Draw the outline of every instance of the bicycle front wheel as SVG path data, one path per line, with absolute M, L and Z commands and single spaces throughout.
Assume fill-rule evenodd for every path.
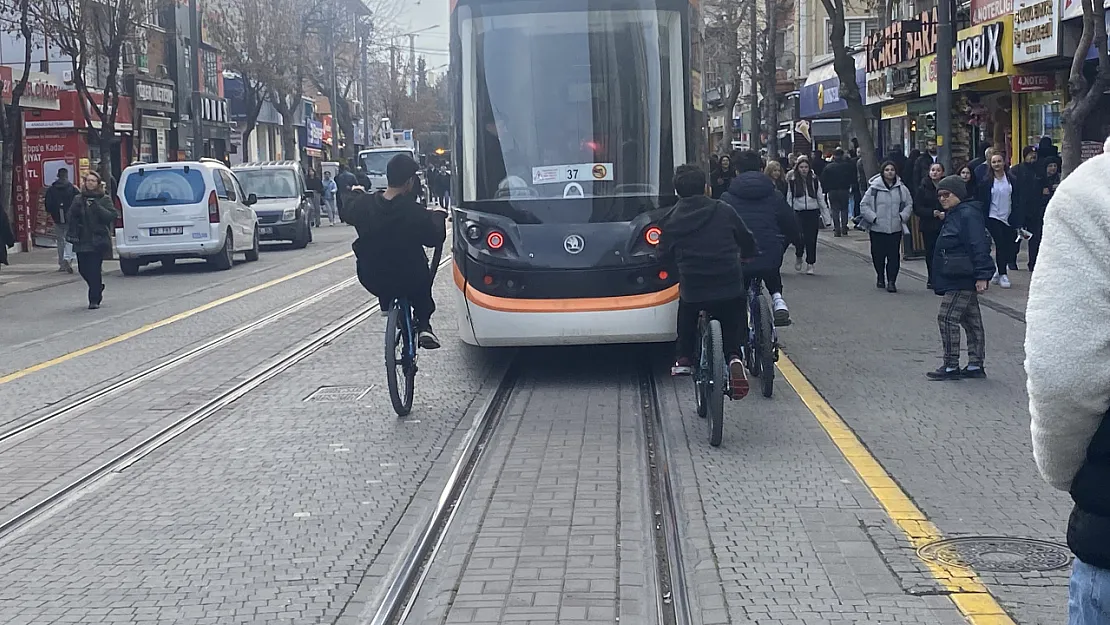
M 412 336 L 407 331 L 402 314 L 407 314 L 407 308 L 394 303 L 388 314 L 385 333 L 385 354 L 387 383 L 391 401 L 395 411 L 399 417 L 407 416 L 411 411 L 414 392 L 414 377 L 415 371 L 412 360 L 409 354 L 413 353 L 412 344 Z
M 761 294 L 758 299 L 759 319 L 757 329 L 758 361 L 757 365 L 761 373 L 760 378 L 762 394 L 766 398 L 772 398 L 775 372 L 773 337 L 773 315 L 767 294 Z
M 720 321 L 712 320 L 709 325 L 708 340 L 708 364 L 707 373 L 709 378 L 706 393 L 707 415 L 709 423 L 709 441 L 712 446 L 716 447 L 721 444 L 723 436 L 723 419 L 724 397 L 727 387 L 722 331 Z

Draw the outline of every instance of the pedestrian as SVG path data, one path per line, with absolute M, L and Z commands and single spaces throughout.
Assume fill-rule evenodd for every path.
M 1037 149 L 1037 161 L 1042 174 L 1046 173 L 1048 163 L 1054 161 L 1058 161 L 1059 157 L 1059 149 L 1054 145 L 1051 137 L 1047 136 L 1041 136 Z
M 444 208 L 449 208 L 451 191 L 452 177 L 451 171 L 448 166 L 444 166 L 441 170 L 440 177 L 441 187 L 440 200 L 440 206 Z
M 719 199 L 728 190 L 731 183 L 736 174 L 736 172 L 732 165 L 732 159 L 728 154 L 720 157 L 717 167 L 711 171 L 712 199 Z
M 978 297 L 987 290 L 994 268 L 990 256 L 982 209 L 968 194 L 962 179 L 956 176 L 948 176 L 936 184 L 938 201 L 945 214 L 934 252 L 934 292 L 942 297 L 938 318 L 939 330 L 944 352 L 942 366 L 926 374 L 929 380 L 947 381 L 965 378 L 985 378 L 985 334 Z M 961 326 L 966 334 L 968 357 L 968 367 L 960 369 Z
M 848 236 L 848 215 L 852 189 L 855 185 L 856 173 L 856 168 L 847 158 L 843 149 L 837 148 L 834 152 L 833 161 L 827 165 L 821 177 L 821 182 L 827 196 L 832 219 L 835 237 Z
M 336 199 L 341 221 L 345 204 L 346 197 L 351 193 L 351 189 L 358 184 L 357 180 L 354 175 L 350 171 L 346 163 L 340 163 L 339 168 L 339 172 L 334 179 L 337 186 L 337 190 Z M 365 192 L 372 193 L 374 190 L 368 187 L 364 187 Z
M 899 169 L 899 173 L 904 183 L 908 189 L 915 190 L 920 183 L 921 179 L 917 174 L 917 163 L 922 154 L 920 150 L 914 148 L 909 152 L 904 171 Z
M 908 160 L 903 148 L 901 145 L 893 145 L 890 149 L 887 156 L 887 160 L 895 163 L 897 172 L 900 177 L 904 177 L 904 173 L 907 165 Z
M 322 187 L 322 200 L 328 215 L 330 226 L 335 226 L 338 220 L 337 195 L 337 187 L 336 182 L 332 179 L 332 175 L 330 171 L 325 171 L 323 176 Z
M 993 282 L 1006 290 L 1012 287 L 1007 274 L 1009 265 L 1014 254 L 1016 233 L 1013 225 L 1020 224 L 1019 208 L 1021 200 L 1016 197 L 1018 190 L 1017 182 L 1007 169 L 1003 155 L 995 151 L 991 156 L 989 163 L 990 171 L 987 178 L 982 180 L 978 188 L 978 200 L 985 212 L 987 228 L 994 243 L 997 269 Z
M 104 288 L 102 277 L 102 266 L 104 257 L 111 249 L 110 229 L 117 217 L 113 204 L 104 191 L 100 175 L 91 170 L 86 173 L 80 194 L 75 197 L 67 215 L 67 235 L 73 244 L 78 262 L 78 271 L 88 286 L 88 309 L 98 309 L 102 301 Z
M 69 172 L 67 168 L 63 167 L 58 170 L 56 178 L 46 192 L 44 200 L 45 208 L 53 221 L 57 246 L 59 272 L 74 273 L 72 262 L 76 259 L 73 249 L 73 245 L 67 241 L 66 230 L 66 213 L 73 202 L 79 191 L 69 179 Z
M 792 170 L 786 176 L 787 190 L 786 201 L 795 212 L 803 243 L 801 247 L 796 246 L 795 272 L 801 272 L 803 267 L 803 252 L 805 257 L 807 275 L 815 275 L 816 253 L 818 234 L 823 222 L 822 216 L 828 209 L 824 196 L 824 191 L 818 178 L 811 169 L 808 158 L 801 156 Z
M 873 178 L 868 189 L 864 194 L 861 207 L 861 217 L 869 234 L 872 258 L 877 278 L 876 287 L 892 293 L 897 293 L 896 282 L 900 268 L 900 252 L 902 237 L 907 231 L 906 224 L 913 209 L 913 196 L 897 174 L 897 165 L 891 161 L 885 161 L 880 168 L 881 173 Z
M 5 212 L 0 208 L 0 265 L 8 265 L 8 249 L 14 247 L 16 240 L 11 224 Z
M 1011 220 L 1015 230 L 1020 231 L 1019 226 L 1024 226 L 1025 216 L 1038 211 L 1042 198 L 1044 173 L 1041 165 L 1038 161 L 1039 157 L 1037 149 L 1032 146 L 1028 146 L 1023 149 L 1023 161 L 1011 169 L 1011 173 L 1015 182 L 1014 201 L 1020 203 L 1016 212 L 1022 216 L 1021 223 Z M 1018 270 L 1017 257 L 1020 252 L 1021 238 L 1015 237 L 1008 266 L 1009 270 L 1014 271 Z
M 935 162 L 930 165 L 927 175 L 918 188 L 913 211 L 919 217 L 920 230 L 923 236 L 925 244 L 927 271 L 927 288 L 932 289 L 934 285 L 934 263 L 933 256 L 939 232 L 945 218 L 945 213 L 938 200 L 936 184 L 945 177 L 944 166 L 939 162 Z
M 986 166 L 993 151 L 990 142 L 983 143 L 982 150 L 983 156 L 975 158 L 968 163 L 972 173 L 976 175 L 977 179 L 982 179 L 979 169 L 982 166 L 984 174 L 986 170 Z
M 1029 253 L 1028 268 L 1031 273 L 1034 269 L 1038 258 L 1043 235 L 1044 219 L 1046 210 L 1049 203 L 1054 196 L 1060 184 L 1059 163 L 1055 160 L 1051 160 L 1046 164 L 1045 177 L 1041 179 L 1041 193 L 1039 197 L 1039 201 L 1033 210 L 1025 215 L 1025 228 L 1031 235 L 1029 242 Z
M 1040 474 L 1052 487 L 1069 493 L 1074 505 L 1068 521 L 1067 544 L 1075 556 L 1069 589 L 1068 625 L 1106 625 L 1110 620 L 1110 478 L 1110 386 L 1105 375 L 1110 365 L 1105 347 L 1110 341 L 1110 327 L 1104 322 L 1110 306 L 1110 266 L 1106 242 L 1110 212 L 1110 154 L 1105 152 L 1083 163 L 1060 184 L 1045 214 L 1045 237 L 1031 282 L 1026 313 L 1025 359 L 1033 452 Z
M 914 171 L 910 188 L 916 190 L 929 176 L 930 170 L 933 164 L 939 162 L 938 148 L 935 139 L 929 139 L 926 144 L 926 148 L 924 152 L 920 154 L 914 163 Z
M 821 178 L 827 163 L 821 150 L 814 149 L 812 153 L 810 165 L 812 170 L 820 181 Z
M 966 186 L 969 197 L 975 198 L 978 197 L 978 180 L 974 172 L 974 168 L 969 164 L 965 164 L 958 169 L 957 173 Z
M 787 191 L 787 186 L 782 165 L 776 160 L 769 160 L 764 169 L 764 174 L 770 178 L 776 189 L 785 198 Z
M 312 205 L 313 211 L 311 222 L 313 227 L 319 227 L 322 222 L 322 215 L 324 188 L 323 183 L 314 167 L 307 170 L 306 186 L 306 190 L 311 191 L 313 195 L 312 200 Z

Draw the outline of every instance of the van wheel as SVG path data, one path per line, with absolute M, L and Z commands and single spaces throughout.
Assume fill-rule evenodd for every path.
M 128 258 L 121 258 L 119 261 L 121 271 L 124 276 L 134 276 L 138 275 L 141 265 L 140 261 L 138 259 Z
M 246 261 L 251 262 L 259 260 L 260 254 L 260 241 L 258 229 L 255 227 L 253 235 L 253 244 L 252 249 L 247 251 L 245 254 Z
M 226 236 L 225 242 L 221 250 L 214 255 L 208 258 L 209 264 L 216 269 L 222 271 L 231 269 L 233 265 L 233 251 L 234 247 L 233 236 L 229 229 Z
M 302 249 L 306 248 L 311 240 L 311 230 L 306 221 L 302 221 L 302 228 L 297 237 L 293 242 L 294 249 Z

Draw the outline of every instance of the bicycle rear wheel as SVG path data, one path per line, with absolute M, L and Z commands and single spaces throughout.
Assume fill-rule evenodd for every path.
M 758 299 L 758 311 L 759 317 L 757 329 L 757 355 L 762 394 L 767 398 L 772 397 L 773 393 L 775 370 L 773 340 L 773 315 L 767 294 L 761 293 Z
M 409 354 L 413 353 L 411 333 L 405 330 L 411 323 L 406 324 L 402 314 L 409 314 L 408 307 L 394 302 L 390 309 L 386 323 L 385 338 L 385 358 L 388 389 L 393 407 L 399 417 L 407 416 L 411 412 L 414 390 L 415 367 Z
M 709 382 L 708 377 L 709 366 L 706 361 L 708 351 L 705 338 L 707 334 L 707 330 L 704 317 L 698 322 L 698 337 L 697 352 L 694 370 L 695 396 L 697 415 L 701 418 L 706 418 L 708 405 L 706 390 Z
M 707 350 L 707 374 L 709 378 L 706 390 L 707 415 L 709 423 L 709 441 L 712 446 L 716 447 L 721 444 L 723 436 L 723 417 L 724 397 L 727 387 L 722 331 L 720 321 L 712 320 L 709 324 L 709 330 L 706 334 Z

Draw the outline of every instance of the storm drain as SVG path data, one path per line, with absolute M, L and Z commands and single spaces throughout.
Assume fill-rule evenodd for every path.
M 963 537 L 942 540 L 927 544 L 918 549 L 918 555 L 924 560 L 951 566 L 970 569 L 981 572 L 1015 573 L 1056 570 L 1066 567 L 1071 561 L 1071 555 L 1066 546 L 1050 542 L 1030 539 L 989 537 Z
M 370 387 L 352 386 L 324 386 L 319 388 L 306 398 L 304 401 L 308 402 L 327 403 L 354 402 L 359 400 L 370 391 Z

